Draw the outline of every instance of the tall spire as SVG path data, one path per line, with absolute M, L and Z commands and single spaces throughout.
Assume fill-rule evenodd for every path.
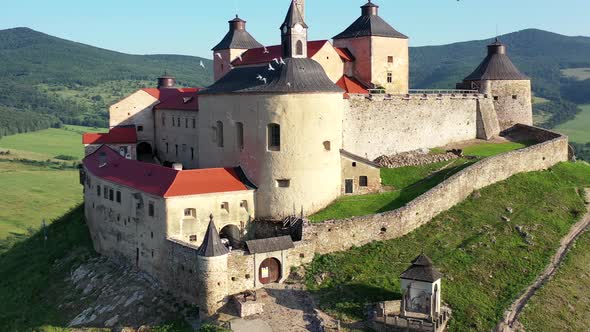
M 205 257 L 215 257 L 224 255 L 228 254 L 228 250 L 222 242 L 216 227 L 213 220 L 213 216 L 211 213 L 210 218 L 210 222 L 207 229 L 205 236 L 201 245 L 198 250 L 198 255 Z
M 282 56 L 285 58 L 307 58 L 307 31 L 308 27 L 304 20 L 304 16 L 300 11 L 300 5 L 297 0 L 292 0 L 291 4 L 284 21 L 280 28 L 281 29 L 282 43 Z

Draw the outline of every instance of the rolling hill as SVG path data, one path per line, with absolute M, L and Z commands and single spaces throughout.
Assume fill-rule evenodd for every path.
M 196 57 L 172 55 L 131 55 L 94 47 L 54 37 L 26 28 L 0 30 L 0 92 L 0 136 L 14 133 L 41 129 L 60 123 L 105 127 L 107 120 L 107 107 L 138 88 L 153 86 L 156 78 L 165 72 L 175 75 L 182 86 L 206 86 L 212 82 L 212 60 Z M 533 89 L 536 96 L 551 100 L 552 104 L 536 108 L 547 120 L 544 124 L 549 127 L 571 120 L 580 109 L 566 102 L 590 103 L 590 80 L 571 73 L 581 73 L 590 66 L 590 37 L 570 37 L 540 30 L 529 29 L 500 36 L 501 41 L 508 44 L 510 56 L 519 68 L 533 79 Z M 416 88 L 451 88 L 474 69 L 485 56 L 486 46 L 491 40 L 478 40 L 439 46 L 414 47 L 410 49 L 411 63 L 411 87 Z M 200 61 L 204 62 L 206 69 L 199 67 Z
M 28 111 L 50 115 L 52 119 L 71 124 L 84 124 L 94 126 L 105 126 L 107 117 L 106 110 L 109 104 L 139 88 L 153 85 L 157 77 L 165 72 L 175 75 L 182 86 L 206 86 L 212 82 L 212 61 L 204 58 L 174 55 L 131 55 L 98 48 L 50 36 L 27 28 L 0 30 L 0 78 L 0 121 L 4 122 L 3 116 L 17 111 L 22 113 Z M 206 69 L 199 67 L 200 61 L 204 62 Z M 25 127 L 16 128 L 17 131 L 26 131 Z M 14 132 L 14 127 L 5 134 Z M 0 123 L 0 129 L 7 124 Z

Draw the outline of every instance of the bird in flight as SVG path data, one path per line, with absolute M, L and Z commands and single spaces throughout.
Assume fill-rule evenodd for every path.
M 279 58 L 273 58 L 273 62 L 274 61 L 278 64 L 280 64 L 279 60 L 277 59 Z
M 265 46 L 264 48 L 263 54 L 264 52 L 264 54 L 268 54 L 269 52 L 267 48 Z
M 200 66 L 203 68 L 205 68 L 205 66 L 202 60 L 200 62 Z
M 271 71 L 275 71 L 275 69 L 272 65 L 272 63 L 269 63 L 269 65 L 268 70 Z
M 215 53 L 216 56 L 220 58 L 218 59 L 222 59 L 222 55 L 219 53 Z
M 281 65 L 285 65 L 286 64 L 282 57 L 280 59 L 280 63 Z

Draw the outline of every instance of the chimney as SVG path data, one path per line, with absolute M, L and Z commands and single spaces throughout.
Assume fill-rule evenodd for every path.
M 98 157 L 99 167 L 100 168 L 105 167 L 107 164 L 107 156 L 105 152 L 100 152 Z
M 176 84 L 176 80 L 175 77 L 171 76 L 165 74 L 164 76 L 158 78 L 158 86 L 157 84 L 158 89 L 169 88 L 174 88 Z
M 301 16 L 304 22 L 305 20 L 305 0 L 295 0 L 296 2 L 297 7 Z

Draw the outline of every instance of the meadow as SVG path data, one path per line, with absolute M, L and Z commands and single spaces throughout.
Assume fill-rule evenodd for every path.
M 590 143 L 590 103 L 585 105 L 581 105 L 580 107 L 583 111 L 580 113 L 572 120 L 557 126 L 555 130 L 568 136 L 571 142 L 580 143 Z
M 383 242 L 376 242 L 343 252 L 317 256 L 306 270 L 306 285 L 318 298 L 321 309 L 348 322 L 365 318 L 367 305 L 379 301 L 401 299 L 399 276 L 408 266 L 410 261 L 422 252 L 430 256 L 443 274 L 441 297 L 454 311 L 448 331 L 490 331 L 497 324 L 505 309 L 518 295 L 529 284 L 540 274 L 559 245 L 559 241 L 582 215 L 585 210 L 584 201 L 577 189 L 590 186 L 590 167 L 585 163 L 562 163 L 546 171 L 519 174 L 507 180 L 485 188 L 480 191 L 481 196 L 474 196 L 436 217 L 429 223 L 403 237 Z M 504 221 L 502 216 L 508 216 L 511 221 Z M 507 211 L 509 207 L 513 210 L 512 214 Z

